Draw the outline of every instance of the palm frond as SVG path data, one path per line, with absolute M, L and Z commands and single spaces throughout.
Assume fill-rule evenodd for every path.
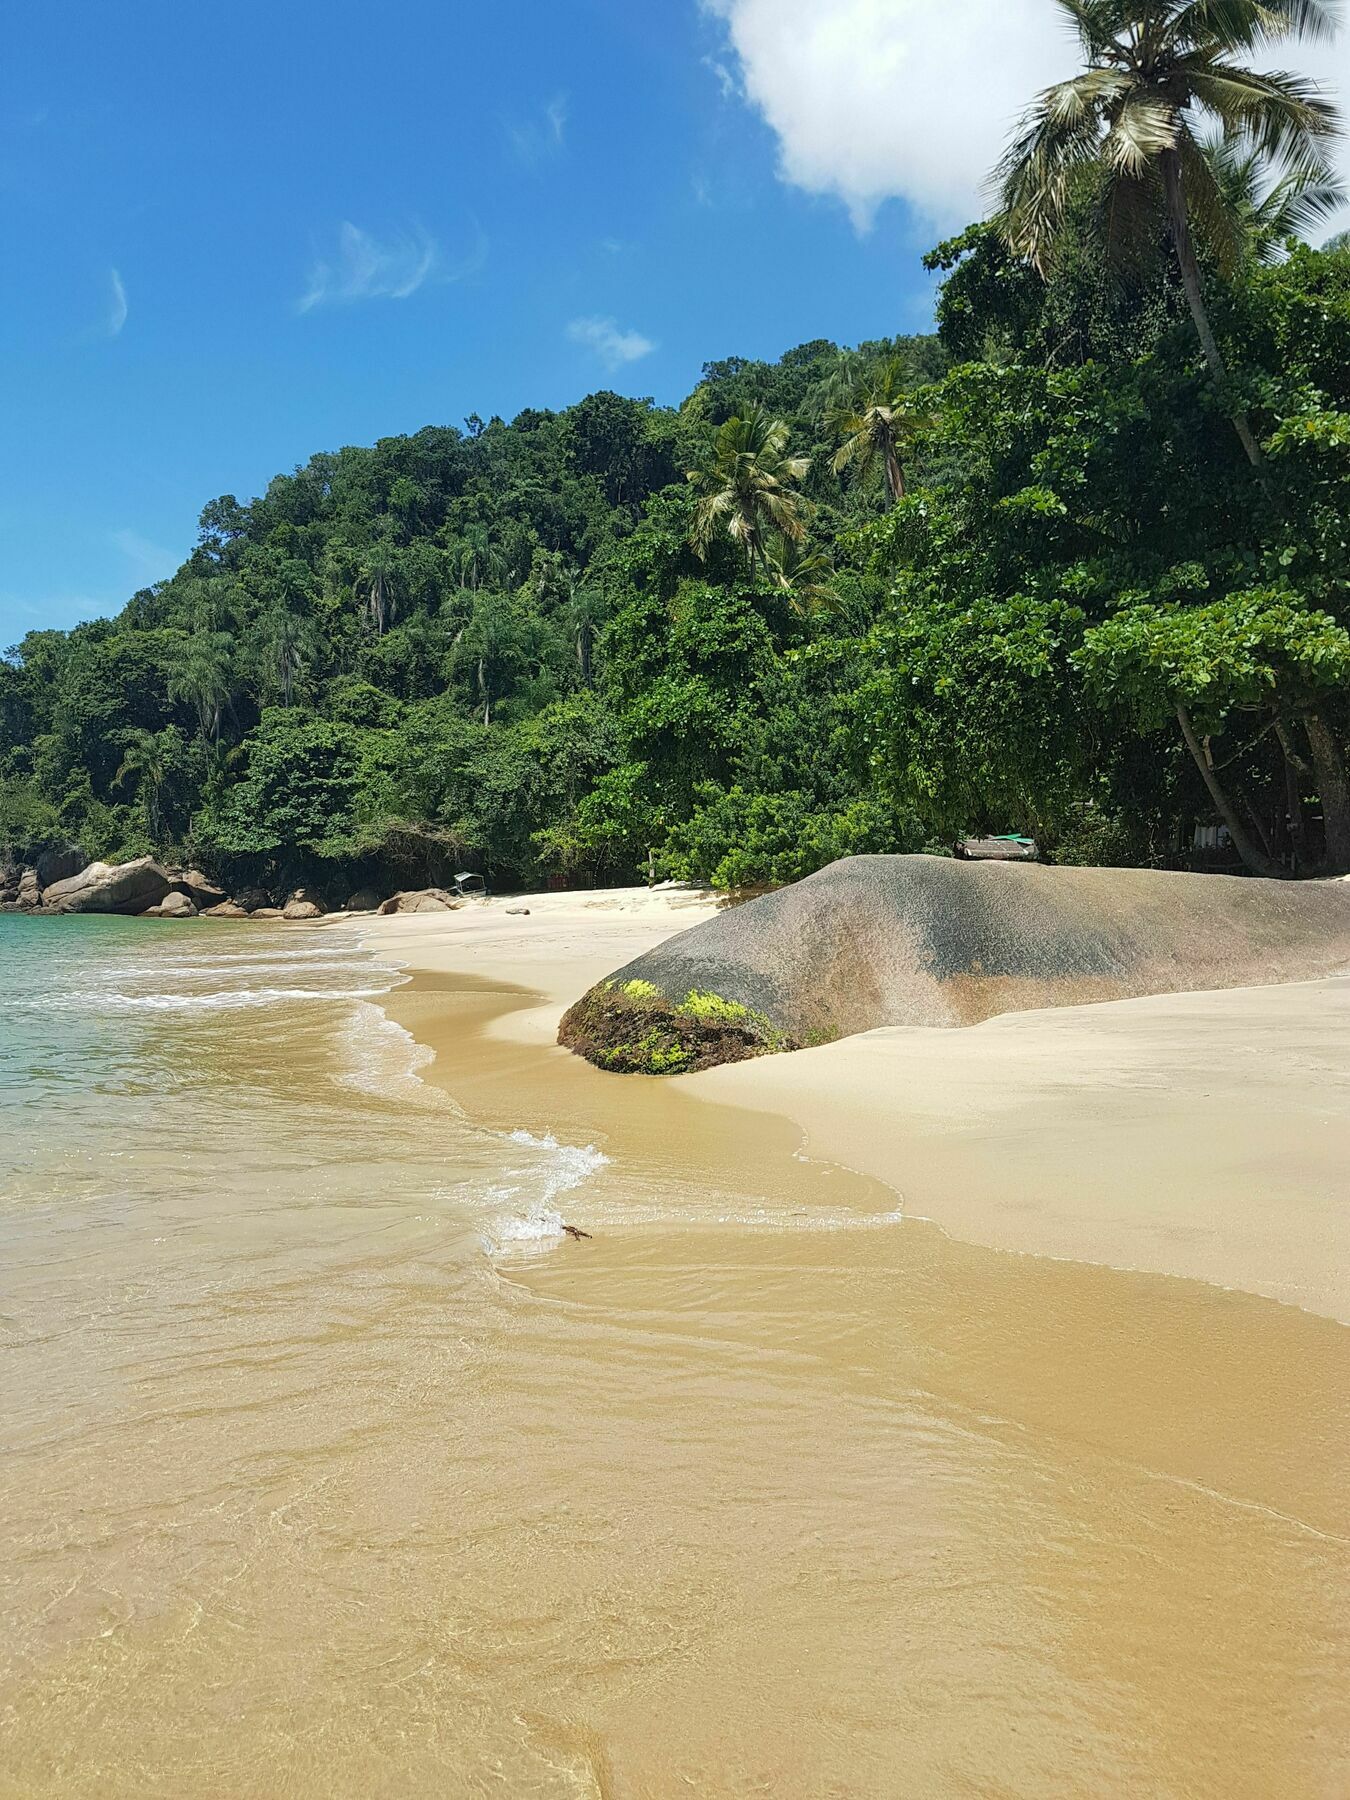
M 1324 97 L 1316 81 L 1282 71 L 1260 73 L 1212 58 L 1198 57 L 1187 61 L 1188 86 L 1195 101 L 1213 115 L 1228 133 L 1241 135 L 1263 156 L 1278 164 L 1306 161 L 1310 142 L 1326 142 L 1340 133 L 1336 107 Z

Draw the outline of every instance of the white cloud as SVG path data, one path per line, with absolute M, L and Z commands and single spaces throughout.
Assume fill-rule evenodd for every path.
M 887 198 L 907 200 L 929 227 L 957 227 L 986 209 L 985 183 L 1019 115 L 1037 92 L 1077 67 L 1077 45 L 1060 10 L 1046 0 L 701 0 L 723 22 L 745 94 L 778 136 L 781 178 L 807 191 L 840 199 L 861 231 Z M 1269 56 L 1270 63 L 1298 68 L 1341 86 L 1350 103 L 1350 36 L 1331 46 L 1285 46 Z
M 558 154 L 563 149 L 569 116 L 568 95 L 560 92 L 551 98 L 534 118 L 504 120 L 505 130 L 517 158 L 528 167 L 533 167 L 548 157 Z
M 593 350 L 607 371 L 612 372 L 651 353 L 656 347 L 655 343 L 636 331 L 620 329 L 614 317 L 596 317 L 576 318 L 568 324 L 566 334 L 570 340 Z
M 165 579 L 174 573 L 181 561 L 181 557 L 149 540 L 133 530 L 123 528 L 111 534 L 111 543 L 129 560 L 131 577 L 144 587 Z
M 381 240 L 348 221 L 341 223 L 335 251 L 316 257 L 297 310 L 304 313 L 319 305 L 349 303 L 378 298 L 403 299 L 416 292 L 437 269 L 441 253 L 435 241 L 421 228 Z
M 110 286 L 109 304 L 106 322 L 107 334 L 109 338 L 117 337 L 125 325 L 128 315 L 128 303 L 124 285 L 116 267 L 109 270 Z

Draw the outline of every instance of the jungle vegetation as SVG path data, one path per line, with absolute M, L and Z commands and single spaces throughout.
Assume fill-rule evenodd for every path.
M 204 506 L 197 545 L 173 578 L 133 595 L 116 618 L 29 635 L 0 662 L 0 847 L 20 857 L 59 840 L 111 859 L 153 850 L 195 860 L 241 883 L 415 884 L 470 865 L 501 885 L 679 875 L 730 887 L 792 880 L 846 852 L 944 850 L 962 832 L 1023 832 L 1059 861 L 1187 867 L 1196 825 L 1224 823 L 1242 866 L 1267 875 L 1350 869 L 1350 249 L 1303 242 L 1342 200 L 1327 155 L 1336 120 L 1310 84 L 1262 70 L 1262 52 L 1296 32 L 1328 29 L 1334 9 L 1315 0 L 1062 0 L 1082 39 L 1082 71 L 1037 99 L 998 173 L 997 210 L 926 258 L 940 278 L 936 334 L 844 347 L 819 339 L 770 361 L 714 360 L 678 409 L 601 391 L 560 412 L 530 411 L 318 454 L 246 504 L 227 494 Z

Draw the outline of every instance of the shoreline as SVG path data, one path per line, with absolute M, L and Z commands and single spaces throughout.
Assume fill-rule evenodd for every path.
M 618 1076 L 599 1071 L 555 1044 L 558 1018 L 575 997 L 635 954 L 718 910 L 714 898 L 691 890 L 632 890 L 539 896 L 475 905 L 455 913 L 345 919 L 366 946 L 402 964 L 413 980 L 382 999 L 385 1010 L 435 1055 L 423 1075 L 506 1123 L 493 1090 L 509 1068 L 510 1122 L 550 1131 L 598 1134 L 629 1156 L 660 1140 L 699 1167 L 761 1169 L 772 1137 L 777 1165 L 829 1167 L 858 1183 L 852 1204 L 930 1221 L 947 1236 L 986 1249 L 1202 1281 L 1350 1323 L 1350 1253 L 1341 1194 L 1350 1157 L 1350 1081 L 1341 1052 L 1350 1024 L 1350 975 L 1285 985 L 1183 993 L 1006 1015 L 961 1029 L 887 1028 L 809 1049 L 676 1077 Z

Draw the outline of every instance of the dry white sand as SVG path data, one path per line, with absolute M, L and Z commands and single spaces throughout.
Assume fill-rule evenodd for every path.
M 676 1086 L 692 1096 L 787 1118 L 801 1130 L 807 1154 L 851 1167 L 891 1185 L 909 1212 L 930 1218 L 954 1237 L 991 1247 L 1205 1280 L 1350 1320 L 1350 1054 L 1349 976 L 1294 985 L 1173 995 L 1004 1016 L 961 1030 L 885 1029 L 823 1047 L 678 1078 Z M 491 1031 L 548 1045 L 563 1009 L 590 984 L 665 937 L 711 915 L 717 902 L 698 891 L 667 888 L 552 895 L 471 904 L 457 912 L 360 920 L 366 940 L 415 971 L 465 975 L 538 993 L 540 1004 L 497 1019 Z M 597 1073 L 599 1083 L 646 1083 L 650 1078 Z M 529 916 L 507 914 L 506 906 L 529 905 Z

